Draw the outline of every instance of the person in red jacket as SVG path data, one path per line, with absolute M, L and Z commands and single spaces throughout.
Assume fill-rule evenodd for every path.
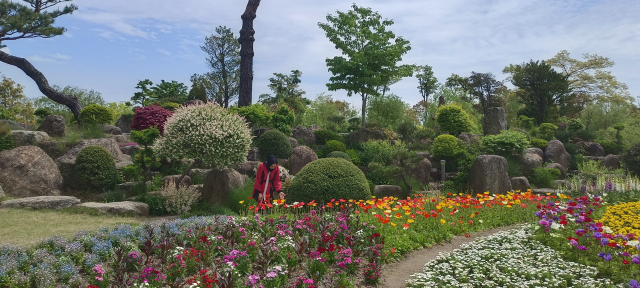
M 279 193 L 279 198 L 284 200 L 285 193 L 281 192 L 282 187 L 280 177 L 280 175 L 277 163 L 278 163 L 276 156 L 270 155 L 266 161 L 259 164 L 254 185 L 254 191 L 252 196 L 258 203 L 265 202 L 275 199 L 275 192 Z

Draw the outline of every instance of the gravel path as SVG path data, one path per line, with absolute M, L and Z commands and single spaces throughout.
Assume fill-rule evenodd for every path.
M 517 226 L 515 225 L 478 232 L 470 233 L 471 237 L 459 236 L 455 236 L 450 242 L 433 246 L 433 248 L 427 248 L 410 252 L 400 261 L 386 265 L 383 269 L 382 274 L 382 281 L 379 287 L 392 288 L 402 288 L 406 287 L 405 280 L 408 280 L 412 274 L 422 272 L 424 265 L 428 262 L 435 259 L 441 252 L 449 252 L 460 247 L 460 245 L 474 241 L 476 238 L 490 235 L 502 231 L 508 230 Z

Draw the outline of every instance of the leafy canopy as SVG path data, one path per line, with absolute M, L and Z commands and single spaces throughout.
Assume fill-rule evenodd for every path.
M 35 110 L 32 102 L 28 101 L 23 92 L 23 87 L 20 85 L 15 83 L 13 80 L 2 75 L 2 78 L 0 82 L 0 119 L 6 119 L 29 124 L 35 124 L 35 116 L 34 114 Z
M 15 40 L 26 38 L 49 38 L 63 34 L 66 28 L 60 27 L 53 27 L 56 18 L 65 14 L 69 14 L 78 9 L 76 5 L 70 4 L 61 9 L 50 11 L 43 11 L 46 9 L 63 2 L 69 2 L 72 0 L 24 0 L 29 6 L 6 0 L 0 0 L 0 48 L 5 47 L 3 41 Z
M 161 79 L 161 83 L 154 86 L 152 81 L 148 79 L 140 81 L 135 88 L 142 90 L 133 94 L 135 95 L 130 99 L 135 103 L 140 104 L 144 106 L 148 106 L 154 103 L 163 101 L 174 102 L 180 104 L 188 100 L 188 94 L 187 92 L 188 88 L 185 84 L 175 81 L 167 82 Z

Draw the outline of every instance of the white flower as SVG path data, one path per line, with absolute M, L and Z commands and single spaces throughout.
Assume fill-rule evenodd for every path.
M 564 226 L 555 222 L 554 222 L 550 225 L 550 229 L 551 228 L 555 230 L 558 230 L 560 228 L 564 228 Z
M 606 226 L 603 226 L 603 228 L 604 232 L 608 234 L 612 234 L 613 232 L 614 231 L 610 228 Z
M 626 246 L 635 246 L 640 245 L 640 241 L 636 240 L 634 240 L 626 242 Z

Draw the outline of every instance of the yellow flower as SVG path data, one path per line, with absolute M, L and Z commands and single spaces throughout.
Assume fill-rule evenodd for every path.
M 244 200 L 238 202 L 241 204 L 245 203 L 244 202 Z
M 388 222 L 394 227 L 398 224 L 392 223 L 394 222 Z
M 408 223 L 412 223 L 416 221 L 412 219 L 408 219 L 407 221 Z
M 442 224 L 446 224 L 446 220 L 444 219 L 440 219 L 440 223 Z

